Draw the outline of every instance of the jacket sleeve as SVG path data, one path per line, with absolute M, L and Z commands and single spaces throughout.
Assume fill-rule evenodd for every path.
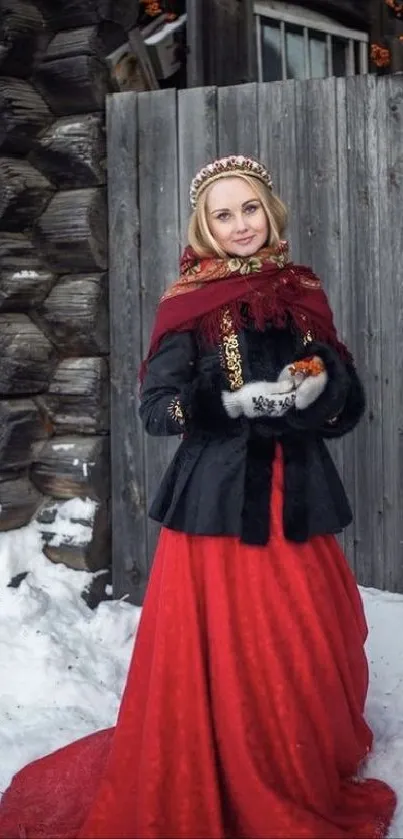
M 195 372 L 196 346 L 194 337 L 191 332 L 169 333 L 162 341 L 158 349 L 148 361 L 145 377 L 140 390 L 140 416 L 146 431 L 153 436 L 181 435 L 186 429 L 189 407 L 189 397 Z
M 304 410 L 293 409 L 286 415 L 287 425 L 296 430 L 310 430 L 326 438 L 340 437 L 352 430 L 357 424 L 365 411 L 365 397 L 364 390 L 355 368 L 352 362 L 344 362 L 340 357 L 337 351 L 327 345 L 319 343 L 313 343 L 309 348 L 309 355 L 318 355 L 324 362 L 328 375 L 328 382 L 324 391 L 321 395 L 311 406 Z M 306 347 L 300 357 L 307 357 Z
M 196 430 L 217 433 L 233 431 L 240 425 L 241 420 L 233 420 L 228 417 L 222 404 L 221 393 L 225 383 L 223 379 L 224 375 L 217 350 L 205 351 L 200 355 L 194 332 L 168 334 L 148 363 L 147 370 L 140 393 L 140 416 L 147 432 L 154 436 L 177 435 Z

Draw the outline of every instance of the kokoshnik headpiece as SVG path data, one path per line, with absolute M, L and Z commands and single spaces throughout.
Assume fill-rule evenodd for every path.
M 271 176 L 267 169 L 260 163 L 252 158 L 241 155 L 233 155 L 221 158 L 207 165 L 200 170 L 192 180 L 190 190 L 190 202 L 193 209 L 195 209 L 199 198 L 201 194 L 208 185 L 222 177 L 240 174 L 248 175 L 256 178 L 266 185 L 270 190 L 273 186 Z

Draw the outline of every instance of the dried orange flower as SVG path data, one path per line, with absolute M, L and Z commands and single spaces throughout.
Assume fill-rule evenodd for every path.
M 300 373 L 307 377 L 310 376 L 317 376 L 325 370 L 325 367 L 322 360 L 318 357 L 310 357 L 300 361 L 294 362 L 290 367 L 290 371 L 291 375 L 295 375 L 298 373 Z

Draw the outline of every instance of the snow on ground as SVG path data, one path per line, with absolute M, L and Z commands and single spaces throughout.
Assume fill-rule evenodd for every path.
M 36 524 L 16 531 L 0 534 L 0 754 L 0 791 L 5 789 L 14 773 L 26 763 L 88 733 L 114 724 L 141 609 L 122 601 L 109 601 L 101 604 L 92 612 L 83 601 L 81 593 L 92 579 L 92 574 L 71 570 L 48 561 L 41 552 L 41 538 Z M 403 839 L 403 596 L 386 593 L 371 589 L 361 589 L 370 630 L 367 651 L 372 675 L 367 707 L 367 716 L 376 738 L 366 774 L 387 780 L 400 793 L 400 803 L 389 835 L 395 839 Z M 28 570 L 28 575 L 17 588 L 8 587 L 11 579 Z

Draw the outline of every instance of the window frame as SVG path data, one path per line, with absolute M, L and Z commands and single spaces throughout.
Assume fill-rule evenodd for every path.
M 286 69 L 286 25 L 294 25 L 302 28 L 305 47 L 305 79 L 314 78 L 311 74 L 309 40 L 309 32 L 318 32 L 326 36 L 327 54 L 327 77 L 333 76 L 332 55 L 332 37 L 340 38 L 346 41 L 348 51 L 345 76 L 356 75 L 355 68 L 355 45 L 359 44 L 359 75 L 364 75 L 368 73 L 369 56 L 368 58 L 369 35 L 365 32 L 349 28 L 315 11 L 295 6 L 287 2 L 279 2 L 279 0 L 263 0 L 263 2 L 255 2 L 253 7 L 257 47 L 257 59 L 258 81 L 263 83 L 262 34 L 262 19 L 273 20 L 279 23 L 281 47 L 282 82 L 287 80 Z

